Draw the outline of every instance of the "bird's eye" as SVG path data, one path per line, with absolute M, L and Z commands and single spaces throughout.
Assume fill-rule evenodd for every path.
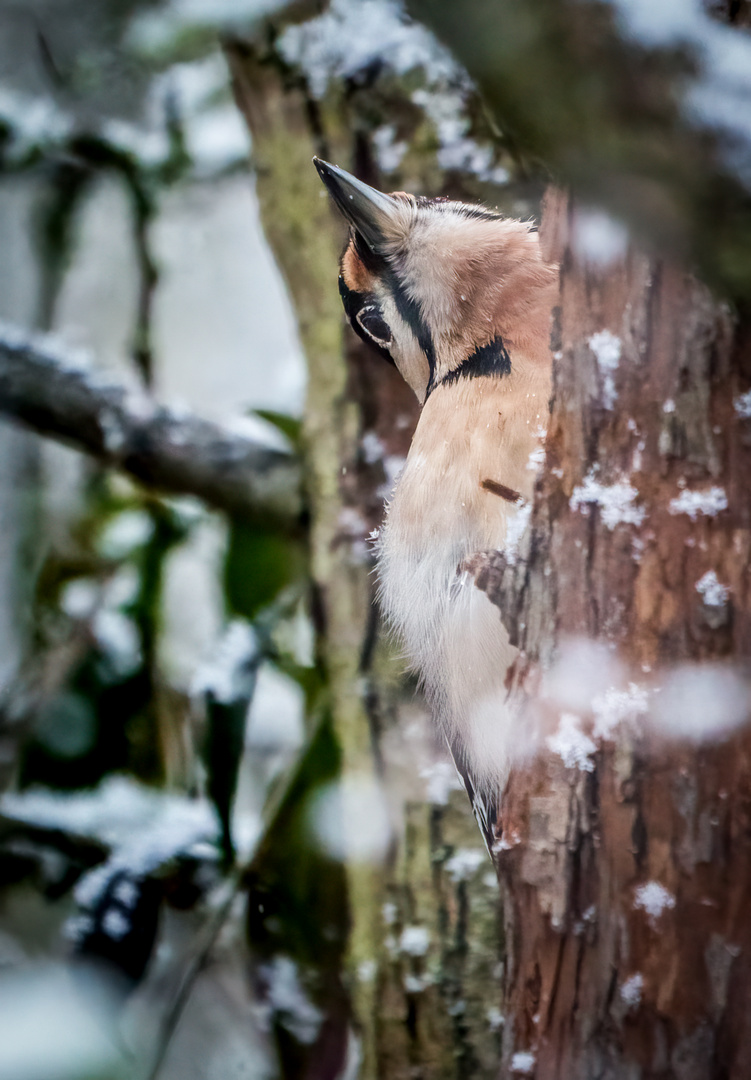
M 374 342 L 383 347 L 388 347 L 392 341 L 392 336 L 390 328 L 383 318 L 379 308 L 374 305 L 366 305 L 357 312 L 356 319 L 361 328 Z

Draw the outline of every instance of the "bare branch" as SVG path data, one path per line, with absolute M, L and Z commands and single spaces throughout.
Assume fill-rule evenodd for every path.
M 142 484 L 170 494 L 191 494 L 216 508 L 286 528 L 294 527 L 302 512 L 299 468 L 292 456 L 186 412 L 176 413 L 140 392 L 102 380 L 100 375 L 72 365 L 69 357 L 60 354 L 48 338 L 32 338 L 17 332 L 0 331 L 0 414 L 17 420 L 39 433 L 65 443 L 127 473 Z

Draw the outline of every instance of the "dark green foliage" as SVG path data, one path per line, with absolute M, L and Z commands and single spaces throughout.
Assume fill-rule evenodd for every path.
M 229 611 L 252 621 L 266 608 L 277 600 L 283 591 L 300 583 L 306 569 L 305 551 L 301 542 L 285 537 L 274 531 L 267 531 L 242 521 L 236 520 L 230 523 L 229 539 L 224 571 L 224 588 Z
M 47 646 L 69 658 L 66 678 L 44 695 L 31 723 L 31 733 L 20 762 L 20 781 L 24 785 L 40 782 L 65 789 L 93 785 L 111 771 L 130 770 L 143 779 L 158 780 L 164 775 L 159 743 L 155 692 L 158 682 L 156 649 L 160 625 L 164 559 L 187 537 L 189 526 L 178 511 L 153 499 L 128 503 L 110 497 L 105 484 L 93 484 L 91 512 L 79 525 L 81 548 L 69 562 L 54 553 L 40 571 L 37 589 L 39 624 L 49 626 Z M 132 596 L 117 605 L 114 614 L 131 633 L 135 650 L 122 656 L 97 639 L 86 621 L 66 632 L 68 621 L 58 610 L 65 587 L 82 580 L 92 589 L 105 589 L 117 569 L 128 566 L 136 572 L 136 586 Z M 143 542 L 136 541 L 119 561 L 98 552 L 97 545 L 105 527 L 126 509 L 148 514 L 152 526 Z

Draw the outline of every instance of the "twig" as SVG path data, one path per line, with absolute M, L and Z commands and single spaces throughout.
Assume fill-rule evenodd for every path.
M 289 530 L 296 527 L 302 512 L 299 468 L 293 457 L 189 413 L 172 411 L 144 394 L 117 384 L 104 383 L 100 375 L 73 365 L 69 356 L 60 353 L 49 339 L 37 339 L 0 326 L 0 414 L 17 420 L 41 434 L 56 439 L 123 471 L 145 485 L 170 494 L 195 495 L 213 507 Z

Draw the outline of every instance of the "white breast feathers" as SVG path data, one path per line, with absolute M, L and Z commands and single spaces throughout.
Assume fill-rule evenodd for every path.
M 505 684 L 507 671 L 516 656 L 498 610 L 460 567 L 463 560 L 481 551 L 504 548 L 509 522 L 526 509 L 483 488 L 482 481 L 495 479 L 527 500 L 531 497 L 548 408 L 549 375 L 538 368 L 536 374 L 524 377 L 514 373 L 502 380 L 464 380 L 435 390 L 424 407 L 404 469 L 396 485 L 381 537 L 379 555 L 380 598 L 387 619 L 401 641 L 411 664 L 419 674 L 431 706 L 456 756 L 469 773 L 475 787 L 490 794 L 503 786 L 510 764 L 528 748 L 514 715 Z

